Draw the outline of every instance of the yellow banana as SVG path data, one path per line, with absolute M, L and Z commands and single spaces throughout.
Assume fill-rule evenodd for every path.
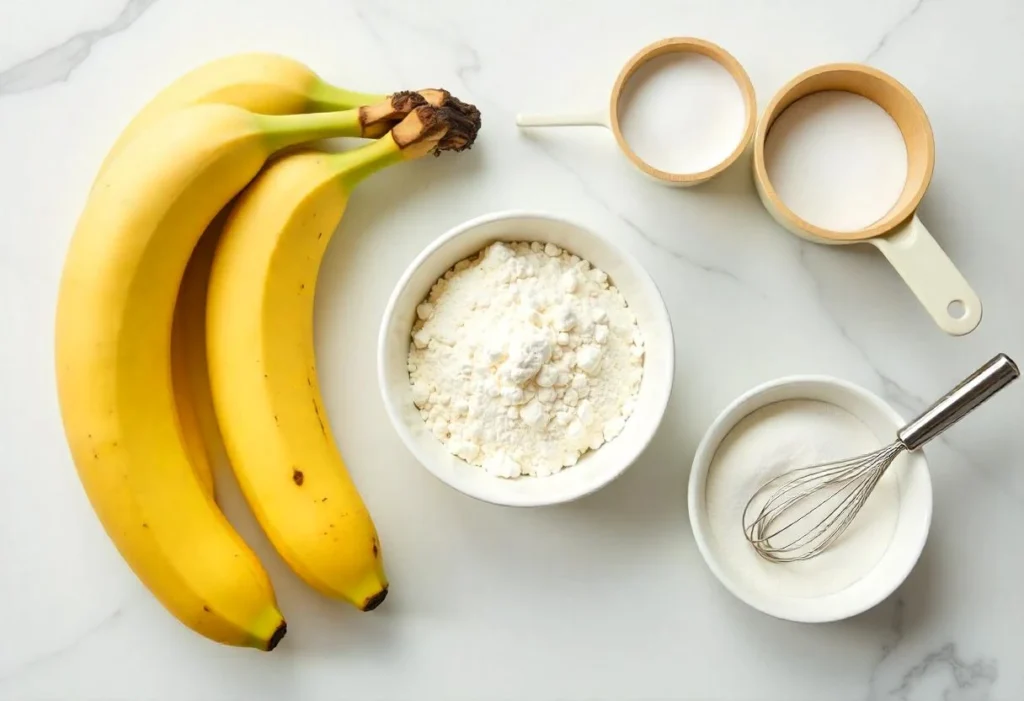
M 175 300 L 186 264 L 201 234 L 218 212 L 254 177 L 273 152 L 294 144 L 335 136 L 359 136 L 375 124 L 370 115 L 388 113 L 383 107 L 310 115 L 267 116 L 224 105 L 197 105 L 175 111 L 127 143 L 95 183 L 70 244 L 58 294 L 55 359 L 61 414 L 74 461 L 86 492 L 109 536 L 141 580 L 176 617 L 198 632 L 220 642 L 272 650 L 286 628 L 264 569 L 214 504 L 194 472 L 178 425 L 172 381 L 170 336 Z
M 211 496 L 215 496 L 215 486 L 212 467 L 222 457 L 222 443 L 213 410 L 206 363 L 205 316 L 207 282 L 219 233 L 228 210 L 226 207 L 202 235 L 189 260 L 181 282 L 174 310 L 171 334 L 171 375 L 177 417 L 187 456 L 203 487 Z
M 135 116 L 118 137 L 100 168 L 100 174 L 130 140 L 173 111 L 192 105 L 219 103 L 232 105 L 263 114 L 282 114 L 344 110 L 385 101 L 386 96 L 350 91 L 328 84 L 306 65 L 280 54 L 252 52 L 228 56 L 208 62 L 186 73 L 163 89 Z M 182 281 L 172 329 L 172 378 L 180 430 L 191 463 L 205 489 L 214 495 L 214 482 L 211 467 L 216 446 L 221 444 L 210 399 L 205 359 L 205 289 L 218 229 L 216 223 L 202 239 Z
M 378 169 L 431 152 L 469 147 L 479 127 L 479 116 L 421 106 L 377 142 L 349 152 L 334 154 L 311 151 L 285 156 L 270 164 L 240 197 L 229 216 L 216 251 L 209 284 L 207 314 L 208 364 L 216 414 L 231 464 L 249 504 L 275 548 L 301 578 L 322 593 L 348 601 L 363 610 L 371 610 L 383 601 L 388 588 L 379 541 L 373 522 L 339 454 L 329 427 L 317 378 L 313 342 L 314 293 L 321 259 L 356 184 Z
M 271 53 L 242 53 L 213 60 L 184 74 L 161 91 L 137 114 L 122 132 L 108 153 L 105 163 L 109 162 L 128 141 L 168 114 L 183 107 L 199 104 L 229 104 L 262 114 L 286 114 L 343 110 L 383 102 L 387 96 L 345 90 L 327 83 L 306 65 L 287 57 Z
M 167 86 L 133 118 L 109 151 L 100 173 L 131 139 L 171 112 L 191 105 L 219 103 L 232 105 L 262 114 L 284 114 L 343 110 L 387 102 L 388 96 L 346 90 L 327 83 L 306 65 L 287 57 L 271 53 L 243 53 L 213 60 L 190 71 Z M 180 429 L 191 463 L 204 487 L 213 495 L 214 483 L 211 467 L 221 442 L 213 414 L 205 358 L 205 288 L 219 227 L 215 225 L 204 236 L 183 278 L 172 331 L 172 377 Z M 437 106 L 460 103 L 442 89 L 428 89 L 419 91 L 427 103 Z M 368 126 L 365 136 L 377 138 L 398 121 L 413 104 L 407 101 L 407 107 L 390 120 L 384 119 Z

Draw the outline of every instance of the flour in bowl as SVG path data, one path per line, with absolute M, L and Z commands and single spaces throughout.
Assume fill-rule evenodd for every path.
M 548 476 L 576 463 L 581 455 L 617 437 L 633 410 L 643 373 L 644 343 L 636 321 L 619 290 L 610 284 L 606 273 L 552 244 L 499 242 L 460 262 L 435 283 L 425 301 L 418 306 L 408 360 L 414 402 L 427 426 L 451 453 L 499 477 Z

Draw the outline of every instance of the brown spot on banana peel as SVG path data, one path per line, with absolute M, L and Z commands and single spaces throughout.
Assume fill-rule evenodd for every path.
M 327 436 L 326 429 L 322 416 L 315 398 L 313 398 L 312 403 L 319 423 L 320 429 L 322 433 L 325 437 Z
M 304 480 L 304 473 L 296 468 L 293 468 L 292 477 L 293 482 L 298 486 L 302 487 Z

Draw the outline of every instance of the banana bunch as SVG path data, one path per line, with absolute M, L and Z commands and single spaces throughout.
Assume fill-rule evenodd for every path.
M 372 96 L 330 86 L 304 65 L 276 54 L 245 54 L 214 61 L 178 79 L 150 102 L 125 129 L 101 166 L 69 247 L 58 294 L 55 357 L 61 415 L 78 474 L 102 525 L 135 573 L 173 615 L 200 634 L 222 643 L 272 650 L 287 632 L 265 569 L 216 506 L 210 465 L 220 438 L 245 496 L 274 547 L 302 579 L 321 592 L 370 611 L 382 602 L 389 588 L 376 529 L 334 443 L 319 390 L 312 338 L 313 300 L 319 263 L 355 185 L 381 168 L 432 153 L 469 148 L 480 126 L 479 112 L 440 89 Z M 290 149 L 267 164 L 278 151 L 311 141 L 340 135 L 375 139 L 366 146 L 342 153 Z

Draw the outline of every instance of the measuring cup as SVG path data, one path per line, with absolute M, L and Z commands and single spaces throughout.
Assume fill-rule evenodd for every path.
M 858 64 L 829 64 L 806 71 L 792 80 L 777 93 L 767 107 L 758 125 L 754 140 L 753 168 L 757 190 L 764 205 L 778 223 L 794 234 L 822 244 L 869 243 L 883 253 L 941 329 L 952 335 L 964 335 L 974 330 L 981 321 L 982 306 L 979 298 L 915 214 L 930 182 L 934 166 L 934 140 L 929 121 L 922 107 L 909 90 L 890 76 L 876 69 Z M 769 178 L 765 162 L 765 142 L 772 123 L 793 103 L 811 94 L 824 91 L 845 91 L 865 97 L 882 107 L 893 119 L 901 132 L 907 151 L 907 178 L 897 202 L 883 217 L 865 228 L 853 231 L 835 231 L 816 226 L 798 216 L 780 199 Z
M 643 48 L 629 60 L 619 74 L 612 89 L 609 109 L 585 113 L 554 115 L 517 114 L 516 123 L 521 127 L 576 126 L 600 126 L 611 130 L 622 152 L 642 172 L 665 184 L 684 187 L 702 183 L 719 174 L 736 161 L 753 136 L 756 120 L 756 105 L 753 85 L 740 63 L 729 53 L 713 43 L 697 38 L 677 37 L 660 40 Z M 629 80 L 641 66 L 654 59 L 669 53 L 696 53 L 714 60 L 726 69 L 737 83 L 743 96 L 745 113 L 745 124 L 743 132 L 733 151 L 723 160 L 703 171 L 690 173 L 676 173 L 659 169 L 642 160 L 629 145 L 620 128 L 619 103 L 624 88 Z

